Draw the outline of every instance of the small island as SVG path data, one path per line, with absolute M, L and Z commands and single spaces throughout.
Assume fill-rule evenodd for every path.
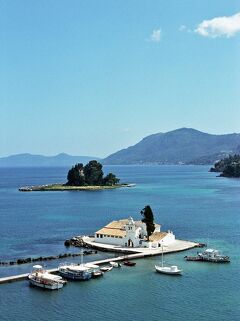
M 214 165 L 215 166 L 210 169 L 210 172 L 218 172 L 222 173 L 218 176 L 222 177 L 235 178 L 240 178 L 240 155 L 234 154 L 236 155 L 231 155 L 215 163 Z
M 108 173 L 105 177 L 102 168 L 102 164 L 95 160 L 92 160 L 84 166 L 82 163 L 78 163 L 69 170 L 67 176 L 67 182 L 62 184 L 61 183 L 33 186 L 28 186 L 19 188 L 19 191 L 59 191 L 88 190 L 92 191 L 96 190 L 113 189 L 123 187 L 129 187 L 134 184 L 119 184 L 120 179 L 116 177 L 116 175 L 112 173 Z

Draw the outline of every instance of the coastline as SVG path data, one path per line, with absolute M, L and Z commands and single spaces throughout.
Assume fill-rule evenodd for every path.
M 20 186 L 19 191 L 23 192 L 40 191 L 95 191 L 104 190 L 115 189 L 125 187 L 132 187 L 136 185 L 134 184 L 129 184 L 125 183 L 123 184 L 110 185 L 100 186 L 70 186 L 62 184 L 49 184 L 45 185 L 29 186 L 21 187 Z

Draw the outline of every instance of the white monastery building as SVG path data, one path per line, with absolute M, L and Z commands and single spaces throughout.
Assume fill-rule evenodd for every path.
M 108 224 L 104 227 L 96 232 L 95 233 L 95 242 L 106 244 L 115 245 L 123 247 L 139 247 L 156 248 L 161 246 L 161 244 L 167 245 L 173 243 L 175 240 L 175 236 L 172 231 L 164 232 L 160 232 L 161 225 L 155 223 L 155 230 L 147 242 L 147 235 L 146 224 L 141 221 L 134 221 L 132 217 L 127 218 L 129 219 L 123 219 L 118 221 L 114 221 Z

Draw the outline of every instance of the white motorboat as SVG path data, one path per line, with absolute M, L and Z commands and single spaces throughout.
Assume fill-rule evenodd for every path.
M 104 275 L 104 272 L 99 269 L 101 268 L 97 265 L 91 263 L 87 263 L 86 262 L 85 267 L 89 268 L 92 274 L 92 278 L 96 278 L 100 277 Z
M 28 276 L 29 281 L 31 285 L 52 290 L 58 289 L 62 288 L 65 283 L 66 285 L 66 281 L 61 278 L 63 277 L 51 274 L 47 271 L 40 265 L 34 265 L 32 271 Z
M 59 265 L 59 266 L 58 270 L 60 275 L 67 279 L 76 280 L 88 280 L 91 278 L 92 274 L 89 268 L 82 265 L 72 264 L 67 263 L 64 265 Z
M 113 268 L 113 266 L 103 266 L 105 267 L 101 267 L 100 270 L 103 272 L 108 272 L 112 270 Z
M 177 267 L 176 265 L 168 266 L 164 266 L 163 263 L 164 263 L 163 260 L 163 244 L 162 247 L 162 255 L 161 266 L 157 265 L 155 265 L 155 270 L 160 273 L 172 275 L 181 275 L 182 271 L 182 270 Z
M 229 256 L 221 255 L 218 250 L 212 249 L 206 249 L 205 251 L 201 253 L 197 253 L 197 255 L 195 256 L 185 256 L 185 259 L 188 261 L 197 261 L 203 262 L 222 263 L 228 263 L 230 262 L 230 258 Z
M 121 267 L 121 264 L 118 262 L 111 261 L 109 262 L 112 267 L 117 268 Z
M 83 264 L 83 251 L 81 251 L 81 264 L 69 263 L 64 263 L 59 265 L 58 270 L 60 275 L 67 279 L 76 280 L 88 280 L 92 277 L 92 273 L 91 269 L 87 264 Z

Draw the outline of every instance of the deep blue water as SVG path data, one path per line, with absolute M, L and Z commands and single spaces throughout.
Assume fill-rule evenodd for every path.
M 162 230 L 172 229 L 177 238 L 207 242 L 210 247 L 215 247 L 230 255 L 232 260 L 230 264 L 219 265 L 191 262 L 186 262 L 182 259 L 187 252 L 168 255 L 164 259 L 169 263 L 175 263 L 183 268 L 184 276 L 176 278 L 160 275 L 154 272 L 154 265 L 161 258 L 155 257 L 137 261 L 136 267 L 117 269 L 107 274 L 100 280 L 92 280 L 88 282 L 70 282 L 62 290 L 49 292 L 30 287 L 27 281 L 19 282 L 0 286 L 0 321 L 43 321 L 47 320 L 70 321 L 80 320 L 85 321 L 101 320 L 130 321 L 134 320 L 145 321 L 169 320 L 204 321 L 232 321 L 239 320 L 240 306 L 240 181 L 235 179 L 217 178 L 215 173 L 208 173 L 208 166 L 107 166 L 105 170 L 114 172 L 125 182 L 137 183 L 136 187 L 106 191 L 88 192 L 42 192 L 20 193 L 17 188 L 21 186 L 65 181 L 67 168 L 30 168 L 0 169 L 0 233 L 1 239 L 0 260 L 11 260 L 21 257 L 58 254 L 78 250 L 72 248 L 68 250 L 63 245 L 64 240 L 75 235 L 90 234 L 111 220 L 131 216 L 140 220 L 140 210 L 147 204 L 151 205 L 157 222 L 162 224 Z M 29 271 L 30 265 L 23 265 L 16 267 L 0 267 L 0 276 L 15 274 Z M 92 260 L 112 255 L 105 252 L 87 258 Z M 56 266 L 58 262 L 54 261 L 47 266 Z M 193 253 L 197 250 L 191 250 L 187 253 Z

